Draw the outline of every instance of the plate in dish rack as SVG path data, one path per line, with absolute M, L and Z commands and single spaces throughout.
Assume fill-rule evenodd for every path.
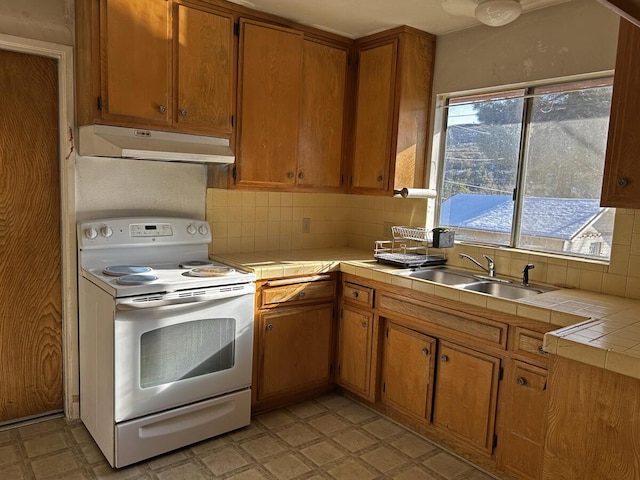
M 199 277 L 206 277 L 223 276 L 232 274 L 236 271 L 233 267 L 219 266 L 209 266 L 203 267 L 195 268 L 189 271 L 189 275 Z

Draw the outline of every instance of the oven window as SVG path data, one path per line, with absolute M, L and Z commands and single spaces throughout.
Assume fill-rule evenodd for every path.
M 140 388 L 146 388 L 161 385 L 208 374 L 232 368 L 234 364 L 236 321 L 232 318 L 215 318 L 188 322 L 176 325 L 172 325 L 144 333 L 141 337 L 140 354 Z

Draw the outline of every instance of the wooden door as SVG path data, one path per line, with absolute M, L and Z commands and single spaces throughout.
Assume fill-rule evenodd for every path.
M 189 130 L 229 137 L 232 131 L 231 121 L 234 105 L 235 69 L 233 42 L 233 15 L 204 11 L 182 5 L 177 5 L 177 33 L 173 36 L 176 40 L 175 45 L 177 81 L 177 102 L 174 109 L 174 121 L 183 130 Z
M 305 39 L 303 46 L 300 125 L 299 129 L 298 146 L 297 185 L 308 187 L 327 187 L 339 190 L 342 184 L 343 136 L 348 50 L 343 47 L 336 47 Z
M 499 441 L 497 455 L 498 464 L 519 477 L 534 480 L 539 480 L 542 475 L 546 417 L 547 396 L 546 392 L 547 374 L 546 370 L 515 360 L 507 379 L 507 384 L 505 408 L 505 425 Z
M 62 409 L 61 315 L 60 210 L 58 131 L 58 81 L 57 62 L 52 59 L 0 50 L 0 107 L 4 113 L 0 118 L 0 376 L 0 423 Z
M 358 68 L 354 141 L 351 178 L 351 188 L 385 192 L 390 186 L 390 165 L 394 108 L 398 42 L 395 38 L 380 45 L 368 46 L 360 49 L 358 59 Z
M 496 409 L 496 401 L 499 377 L 500 359 L 457 345 L 442 341 L 440 345 L 437 362 L 433 424 L 457 436 L 472 445 L 488 452 L 492 452 Z
M 102 115 L 104 119 L 132 123 L 143 126 L 150 125 L 171 125 L 171 64 L 171 16 L 170 3 L 166 0 L 101 0 L 100 24 L 100 39 L 102 56 Z
M 260 382 L 258 396 L 259 400 L 278 394 L 293 393 L 297 391 L 331 383 L 331 368 L 333 333 L 333 303 L 313 306 L 276 308 L 260 315 L 261 340 L 260 338 Z
M 355 309 L 346 305 L 342 307 L 339 323 L 338 374 L 338 383 L 353 392 L 366 398 L 371 397 L 370 378 L 372 355 L 373 314 L 369 312 Z
M 621 18 L 620 25 L 615 73 L 611 108 L 609 132 L 603 178 L 601 205 L 636 209 L 640 209 L 640 174 L 637 160 L 640 153 L 640 137 L 637 133 L 640 126 L 640 95 L 638 88 L 640 81 L 640 28 Z
M 239 80 L 239 125 L 238 129 L 239 143 L 236 162 L 236 184 L 269 187 L 294 186 L 296 178 L 298 127 L 300 107 L 300 86 L 303 36 L 301 32 L 251 21 L 241 20 Z
M 434 361 L 436 340 L 428 336 L 397 325 L 391 322 L 387 325 L 383 362 L 383 379 L 382 402 L 403 412 L 423 420 L 430 421 L 432 400 Z

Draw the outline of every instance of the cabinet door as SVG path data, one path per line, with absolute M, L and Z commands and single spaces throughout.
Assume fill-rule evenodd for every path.
M 348 50 L 305 39 L 303 46 L 303 59 L 302 63 L 300 124 L 298 142 L 297 186 L 340 188 L 342 176 L 343 136 Z
M 260 314 L 260 357 L 261 363 L 259 393 L 260 400 L 273 395 L 290 393 L 331 383 L 331 369 L 333 330 L 333 303 L 312 306 L 285 308 L 279 308 Z
M 338 345 L 338 383 L 349 390 L 368 399 L 371 397 L 370 384 L 372 349 L 373 313 L 356 309 L 345 305 L 342 308 L 339 322 Z
M 391 153 L 395 91 L 395 81 L 398 44 L 396 38 L 385 43 L 362 48 L 358 53 L 358 68 L 354 141 L 351 177 L 351 187 L 380 191 L 386 191 L 390 185 L 389 172 L 389 165 Z
M 431 413 L 432 383 L 436 340 L 426 335 L 399 326 L 393 323 L 388 323 L 384 348 L 383 373 L 383 383 L 382 402 L 403 412 L 422 419 L 430 420 Z
M 177 96 L 174 114 L 175 123 L 183 130 L 193 130 L 225 136 L 231 136 L 231 119 L 233 112 L 234 79 L 233 40 L 233 15 L 208 12 L 178 4 L 175 41 L 177 82 L 176 86 Z
M 490 356 L 461 346 L 441 341 L 437 362 L 433 424 L 440 428 L 453 433 L 466 442 L 488 452 L 492 452 L 496 407 L 496 401 L 499 377 L 500 360 Z
M 601 205 L 636 209 L 640 208 L 640 175 L 638 171 L 638 158 L 640 154 L 640 137 L 637 133 L 640 126 L 640 94 L 637 89 L 640 84 L 640 28 L 621 18 L 620 24 L 617 55 L 607 148 L 604 172 Z
M 303 38 L 302 33 L 266 24 L 241 20 L 239 84 L 239 145 L 236 163 L 236 184 L 271 187 L 295 185 L 296 175 L 298 130 L 300 106 L 300 86 Z
M 101 0 L 101 14 L 100 39 L 103 58 L 101 67 L 102 117 L 106 119 L 153 125 L 171 125 L 171 12 L 168 0 Z
M 499 441 L 497 457 L 499 465 L 522 478 L 537 480 L 541 478 L 542 472 L 546 417 L 547 396 L 546 391 L 547 371 L 522 362 L 515 361 L 508 376 L 506 390 L 507 399 L 504 405 L 505 425 Z

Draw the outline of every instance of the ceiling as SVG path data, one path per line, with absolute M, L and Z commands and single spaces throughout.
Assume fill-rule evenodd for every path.
M 233 2 L 257 10 L 273 14 L 304 24 L 352 38 L 356 38 L 401 25 L 408 25 L 436 35 L 440 35 L 480 24 L 473 16 L 477 0 L 229 0 Z M 569 0 L 521 0 L 524 12 L 564 2 Z

